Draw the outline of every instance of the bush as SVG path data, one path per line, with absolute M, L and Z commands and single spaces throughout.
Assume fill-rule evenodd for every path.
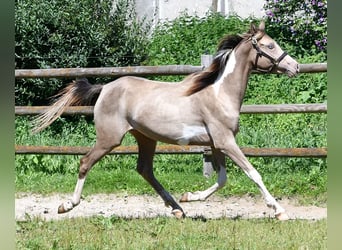
M 253 19 L 242 19 L 237 16 L 231 16 L 227 18 L 217 13 L 209 13 L 203 18 L 196 16 L 190 16 L 185 13 L 175 20 L 168 22 L 159 24 L 153 33 L 152 39 L 148 49 L 148 59 L 145 63 L 149 65 L 182 64 L 200 65 L 201 63 L 200 59 L 202 54 L 214 54 L 217 48 L 216 47 L 220 39 L 226 34 L 235 34 L 244 32 L 249 29 L 250 23 Z M 171 81 L 180 79 L 183 77 L 158 77 L 158 79 L 170 80 Z
M 307 53 L 312 54 L 323 51 L 325 54 L 327 51 L 327 0 L 307 0 L 303 1 L 289 0 L 266 0 L 264 7 L 267 17 L 267 30 L 270 35 L 276 37 L 281 38 L 284 42 L 293 44 L 298 54 L 303 54 Z
M 116 1 L 115 12 L 111 0 L 96 1 L 88 0 L 81 1 L 71 0 L 53 0 L 49 1 L 35 0 L 22 0 L 15 3 L 16 14 L 15 21 L 15 61 L 17 69 L 34 69 L 57 68 L 118 66 L 137 65 L 145 59 L 146 52 L 147 36 L 149 29 L 144 21 L 137 21 L 136 14 L 134 10 L 134 0 L 122 0 Z M 57 92 L 67 81 L 60 80 L 25 79 L 16 81 L 15 90 L 15 99 L 16 105 L 24 105 L 31 104 L 35 105 L 46 104 L 46 98 Z
M 176 19 L 175 20 L 159 24 L 153 33 L 151 44 L 149 46 L 149 58 L 148 62 L 150 65 L 171 64 L 187 64 L 192 63 L 198 65 L 200 64 L 200 56 L 205 53 L 210 54 L 214 54 L 219 40 L 226 34 L 235 34 L 245 32 L 249 27 L 252 19 L 242 19 L 237 16 L 231 16 L 227 18 L 218 13 L 213 13 L 209 12 L 205 17 L 190 16 L 185 13 Z

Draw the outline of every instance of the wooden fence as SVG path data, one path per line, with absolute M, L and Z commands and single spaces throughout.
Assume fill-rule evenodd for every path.
M 68 78 L 101 76 L 102 77 L 119 77 L 127 75 L 141 76 L 158 75 L 187 75 L 203 69 L 211 59 L 206 56 L 202 56 L 202 66 L 182 65 L 150 66 L 122 67 L 90 68 L 69 68 L 49 69 L 15 70 L 15 76 L 17 79 L 22 78 Z M 268 114 L 291 113 L 327 113 L 327 104 L 284 104 L 282 105 L 242 105 L 241 114 Z M 241 148 L 246 156 L 253 157 L 327 157 L 327 147 L 321 148 Z M 200 146 L 157 145 L 156 154 L 203 154 L 204 174 L 206 176 L 211 174 L 213 168 L 211 164 L 210 149 Z M 88 147 L 52 146 L 31 146 L 15 145 L 15 154 L 59 154 L 72 155 L 85 154 L 91 149 Z M 15 115 L 36 115 L 43 112 L 48 108 L 45 106 L 15 106 Z M 316 63 L 314 64 L 301 64 L 299 68 L 300 73 L 315 73 L 327 71 L 327 63 Z M 77 115 L 75 114 L 89 115 L 93 114 L 93 106 L 74 106 L 67 108 L 63 115 Z M 121 146 L 115 149 L 109 154 L 133 154 L 138 153 L 137 146 Z
M 15 70 L 15 78 L 65 78 L 88 77 L 118 77 L 130 75 L 133 76 L 140 76 L 163 75 L 187 75 L 204 69 L 207 63 L 207 62 L 202 64 L 204 66 L 180 65 L 150 66 L 119 67 L 90 68 L 69 68 L 47 69 L 29 69 Z M 315 63 L 313 64 L 299 64 L 299 73 L 310 73 L 327 72 L 327 63 Z M 202 57 L 202 61 L 204 60 L 210 62 L 212 56 L 208 55 L 210 57 L 206 59 L 206 55 Z

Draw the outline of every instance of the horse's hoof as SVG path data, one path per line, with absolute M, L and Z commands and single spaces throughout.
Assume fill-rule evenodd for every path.
M 189 192 L 185 193 L 184 193 L 180 199 L 179 201 L 182 202 L 188 202 L 189 200 Z
M 67 202 L 61 204 L 58 208 L 58 214 L 60 214 L 68 212 L 73 209 L 74 206 L 73 205 L 71 201 L 67 201 Z
M 282 212 L 284 213 L 280 213 L 275 215 L 278 220 L 283 221 L 289 220 L 289 217 L 286 213 Z
M 64 206 L 62 203 L 58 208 L 58 214 L 61 214 L 67 212 L 66 210 L 65 212 Z
M 185 218 L 185 216 L 184 212 L 179 209 L 174 209 L 173 211 L 172 209 L 172 213 L 177 219 L 181 219 Z

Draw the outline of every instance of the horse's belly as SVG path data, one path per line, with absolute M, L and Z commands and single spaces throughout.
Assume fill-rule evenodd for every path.
M 173 143 L 180 145 L 189 145 L 193 144 L 194 145 L 199 144 L 201 145 L 210 143 L 209 142 L 209 137 L 206 129 L 204 126 L 192 125 L 184 125 L 183 123 L 183 127 L 179 136 L 175 138 L 175 142 Z
M 210 145 L 210 138 L 205 127 L 204 126 L 196 125 L 175 124 L 169 125 L 171 124 L 158 124 L 158 126 L 154 127 L 145 128 L 137 125 L 136 129 L 147 136 L 155 140 L 171 144 L 186 145 Z

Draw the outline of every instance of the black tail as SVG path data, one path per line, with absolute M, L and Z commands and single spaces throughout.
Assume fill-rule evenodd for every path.
M 104 85 L 91 85 L 87 79 L 79 79 L 74 81 L 55 96 L 58 99 L 46 111 L 38 116 L 33 122 L 33 127 L 32 132 L 36 133 L 42 130 L 48 126 L 60 116 L 68 106 L 74 106 L 93 105 L 96 101 Z

